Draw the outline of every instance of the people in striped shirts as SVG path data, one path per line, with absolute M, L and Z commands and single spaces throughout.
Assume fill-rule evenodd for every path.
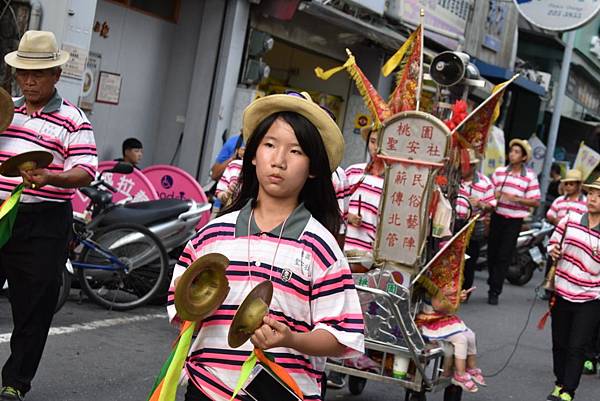
M 347 220 L 348 224 L 344 251 L 350 251 L 355 250 L 371 252 L 376 234 L 380 200 L 383 190 L 383 183 L 384 165 L 382 160 L 376 157 L 379 129 L 371 128 L 361 129 L 361 134 L 366 143 L 371 162 L 351 165 L 346 170 L 350 193 Z
M 568 171 L 564 179 L 560 179 L 564 189 L 564 195 L 560 196 L 553 201 L 546 215 L 546 219 L 553 225 L 557 225 L 560 220 L 568 213 L 584 214 L 587 210 L 586 202 L 586 198 L 582 191 L 581 185 L 583 180 L 583 176 L 580 170 L 574 169 Z
M 485 229 L 483 220 L 486 214 L 492 210 L 496 204 L 496 199 L 494 193 L 494 187 L 490 179 L 479 172 L 477 168 L 480 161 L 476 156 L 473 149 L 468 149 L 469 155 L 469 167 L 463 174 L 460 185 L 456 205 L 457 218 L 465 223 L 467 219 L 477 214 L 481 215 L 477 222 L 466 251 L 470 258 L 465 263 L 463 289 L 467 290 L 472 287 L 477 260 L 484 240 L 484 233 Z
M 345 170 L 341 167 L 337 167 L 335 171 L 332 174 L 332 181 L 341 215 L 341 221 L 340 232 L 336 237 L 341 248 L 344 248 L 346 229 L 346 220 L 348 212 L 349 202 L 349 185 Z
M 574 213 L 568 215 L 561 219 L 549 243 L 548 249 L 551 256 L 558 261 L 554 278 L 555 286 L 554 298 L 551 302 L 553 366 L 556 379 L 554 391 L 546 398 L 551 401 L 569 401 L 573 399 L 582 374 L 586 348 L 600 322 L 600 180 L 597 179 L 593 184 L 583 186 L 588 191 L 587 200 L 588 212 L 582 215 Z
M 2 383 L 4 387 L 0 391 L 0 400 L 21 400 L 29 390 L 43 353 L 59 292 L 60 275 L 66 263 L 68 238 L 71 231 L 72 213 L 70 200 L 76 188 L 90 183 L 95 175 L 97 164 L 96 147 L 91 125 L 82 110 L 60 97 L 55 88 L 61 74 L 61 67 L 69 58 L 69 54 L 59 49 L 53 32 L 29 31 L 23 35 L 17 51 L 5 55 L 5 62 L 16 70 L 16 81 L 24 96 L 14 99 L 14 118 L 8 129 L 0 134 L 0 163 L 19 153 L 37 150 L 49 151 L 53 156 L 53 161 L 47 168 L 20 172 L 30 184 L 21 197 L 18 213 L 11 238 L 0 251 L 0 276 L 5 275 L 8 280 L 14 327 L 11 338 L 11 353 L 2 370 Z M 0 177 L 0 198 L 5 199 L 22 179 L 18 178 Z
M 232 201 L 239 189 L 238 184 L 242 166 L 242 159 L 238 159 L 230 161 L 218 182 L 215 192 L 215 194 L 220 201 L 223 207 L 227 207 L 230 202 Z
M 527 140 L 514 139 L 509 142 L 509 165 L 505 167 L 500 167 L 492 174 L 492 182 L 495 187 L 495 194 L 497 201 L 497 206 L 491 218 L 488 240 L 488 253 L 487 257 L 489 274 L 488 304 L 497 305 L 499 296 L 502 290 L 506 272 L 515 252 L 517 240 L 524 218 L 530 215 L 530 209 L 539 206 L 541 198 L 539 184 L 535 172 L 525 166 L 526 162 L 532 158 L 532 152 L 531 147 Z
M 277 363 L 285 368 L 298 384 L 307 400 L 320 400 L 325 356 L 353 357 L 363 352 L 364 345 L 362 312 L 351 274 L 345 258 L 334 238 L 339 229 L 339 211 L 331 179 L 331 172 L 337 167 L 343 153 L 343 138 L 335 122 L 306 93 L 299 97 L 292 95 L 271 95 L 254 101 L 244 112 L 244 133 L 247 145 L 240 181 L 240 192 L 230 207 L 206 226 L 188 243 L 175 268 L 169 297 L 168 312 L 173 323 L 179 323 L 172 297 L 178 278 L 193 261 L 207 253 L 216 252 L 224 254 L 231 261 L 226 273 L 231 289 L 223 303 L 214 314 L 203 321 L 186 363 L 184 372 L 189 381 L 185 401 L 204 400 L 229 400 L 240 374 L 242 364 L 250 354 L 253 346 L 267 350 Z M 234 313 L 250 290 L 263 280 L 271 280 L 275 287 L 268 317 L 248 342 L 237 349 L 228 348 L 227 335 Z M 249 400 L 242 392 L 235 400 Z

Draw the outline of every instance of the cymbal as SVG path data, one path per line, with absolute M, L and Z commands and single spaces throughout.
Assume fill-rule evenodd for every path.
M 6 130 L 11 123 L 13 119 L 14 115 L 14 104 L 10 95 L 7 91 L 0 87 L 0 133 Z
M 224 271 L 229 265 L 229 259 L 220 253 L 211 253 L 203 256 L 192 263 L 181 276 L 176 287 L 175 294 L 175 305 L 178 316 L 184 320 L 191 321 L 201 321 L 213 313 L 222 304 L 229 292 L 229 283 Z
M 246 297 L 238 309 L 231 324 L 228 335 L 228 343 L 231 348 L 237 348 L 245 343 L 251 337 L 255 330 L 259 328 L 263 323 L 263 319 L 268 313 L 273 293 L 273 286 L 271 281 L 263 281 L 254 288 Z
M 29 170 L 39 168 L 45 168 L 50 165 L 53 159 L 52 153 L 45 151 L 31 151 L 16 155 L 8 159 L 0 165 L 0 175 L 8 177 L 15 177 L 20 176 L 20 169 Z M 29 165 L 22 166 L 27 163 L 29 163 Z

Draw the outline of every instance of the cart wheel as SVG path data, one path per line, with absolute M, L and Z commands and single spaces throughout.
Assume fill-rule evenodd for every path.
M 348 386 L 349 388 L 350 393 L 354 395 L 360 395 L 363 391 L 366 385 L 367 379 L 359 377 L 351 376 L 349 376 Z

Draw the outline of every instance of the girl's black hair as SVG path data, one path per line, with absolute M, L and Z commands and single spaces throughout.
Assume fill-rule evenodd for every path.
M 221 212 L 220 215 L 241 209 L 252 199 L 254 208 L 258 196 L 259 184 L 256 173 L 256 168 L 252 162 L 255 157 L 260 143 L 271 126 L 279 117 L 292 127 L 300 146 L 309 159 L 309 175 L 314 178 L 308 177 L 299 195 L 299 202 L 303 202 L 308 211 L 326 228 L 335 236 L 339 231 L 341 214 L 332 182 L 329 161 L 325 146 L 317 129 L 311 122 L 301 115 L 294 112 L 286 111 L 272 114 L 260 123 L 250 137 L 246 146 L 239 183 L 240 190 L 231 205 Z

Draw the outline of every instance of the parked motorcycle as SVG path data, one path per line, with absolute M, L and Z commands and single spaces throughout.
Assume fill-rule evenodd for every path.
M 528 283 L 531 279 L 536 268 L 543 271 L 547 258 L 547 246 L 549 238 L 555 227 L 545 220 L 539 222 L 534 222 L 530 224 L 530 229 L 520 232 L 517 242 L 516 252 L 512 262 L 508 269 L 506 277 L 511 284 L 522 286 Z
M 203 213 L 208 212 L 212 206 L 208 203 L 200 204 L 193 200 L 169 199 L 164 199 L 124 204 L 113 204 L 111 195 L 118 190 L 102 179 L 102 172 L 97 179 L 88 186 L 80 189 L 83 194 L 90 198 L 91 202 L 87 210 L 91 215 L 93 228 L 100 229 L 116 224 L 125 222 L 144 226 L 157 236 L 169 255 L 169 268 L 164 286 L 158 293 L 157 299 L 165 299 L 173 267 L 178 259 L 184 246 L 196 233 L 196 227 Z M 57 310 L 64 304 L 70 291 L 70 282 L 73 276 L 73 270 L 68 261 L 66 271 L 67 280 L 64 276 Z M 118 163 L 111 169 L 104 172 L 123 174 L 129 174 L 134 170 L 129 163 Z

